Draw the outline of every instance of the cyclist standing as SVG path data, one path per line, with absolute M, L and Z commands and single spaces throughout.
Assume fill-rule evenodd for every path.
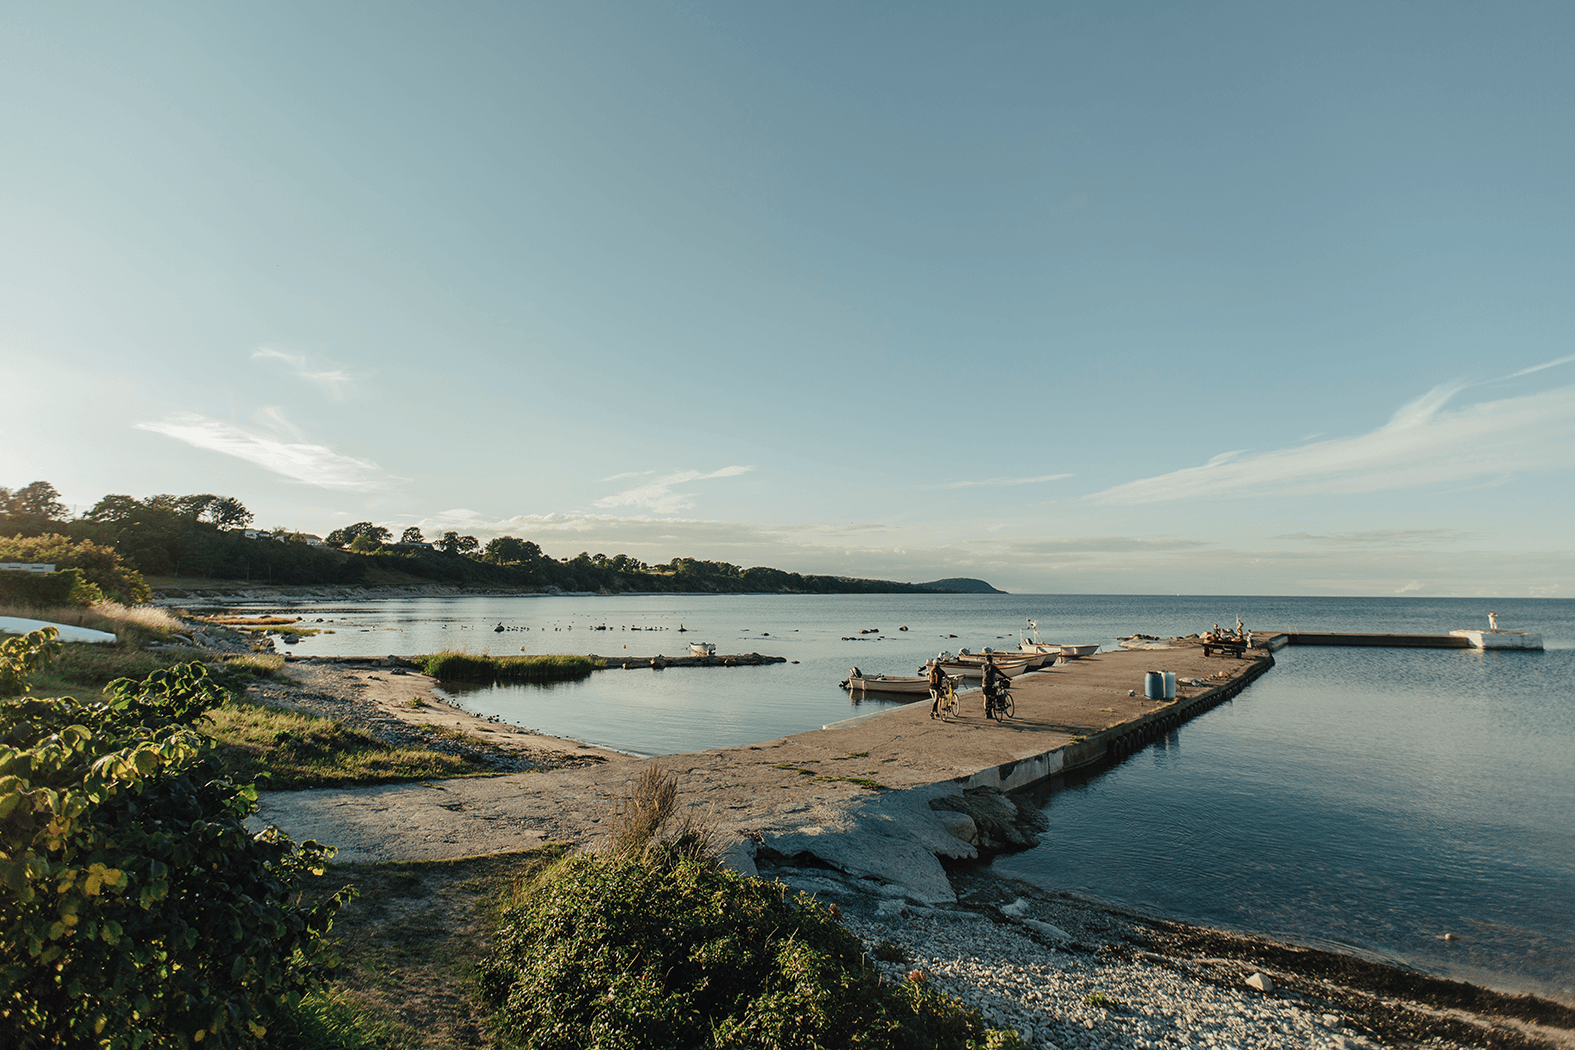
M 982 685 L 985 702 L 985 712 L 988 717 L 996 701 L 999 672 L 995 665 L 993 653 L 986 653 L 986 660 L 983 670 L 983 680 Z
M 928 683 L 930 694 L 932 698 L 932 707 L 930 715 L 933 719 L 940 716 L 940 705 L 943 699 L 946 676 L 941 665 L 941 661 L 938 657 L 930 662 L 928 672 Z

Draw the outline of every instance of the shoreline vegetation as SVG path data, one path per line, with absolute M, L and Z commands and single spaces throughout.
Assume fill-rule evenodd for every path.
M 495 682 L 548 682 L 582 678 L 605 666 L 605 661 L 569 654 L 510 656 L 488 656 L 453 650 L 413 658 L 413 662 L 428 676 L 440 681 L 489 684 Z
M 254 516 L 237 498 L 209 494 L 149 496 L 106 495 L 82 515 L 70 519 L 53 486 L 40 480 L 14 492 L 0 486 L 0 562 L 54 564 L 56 574 L 0 573 L 0 601 L 91 603 L 106 597 L 132 605 L 150 600 L 149 578 L 160 578 L 163 592 L 178 599 L 181 588 L 278 586 L 391 588 L 431 586 L 516 592 L 811 594 L 890 593 L 1001 593 L 981 579 L 952 578 L 916 583 L 794 572 L 685 557 L 650 565 L 634 556 L 584 553 L 555 559 L 533 541 L 504 535 L 484 543 L 452 531 L 429 543 L 417 527 L 406 527 L 396 541 L 391 528 L 364 521 L 332 531 L 324 538 L 287 528 L 249 529 Z

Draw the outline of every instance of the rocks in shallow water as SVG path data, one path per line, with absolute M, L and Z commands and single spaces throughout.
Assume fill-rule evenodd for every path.
M 982 853 L 1016 852 L 1038 844 L 1038 834 L 1048 827 L 1047 821 L 1035 806 L 1020 803 L 1014 798 L 993 787 L 967 788 L 961 795 L 931 799 L 929 805 L 934 810 L 963 814 L 970 818 L 975 826 L 975 837 L 966 841 L 972 841 Z

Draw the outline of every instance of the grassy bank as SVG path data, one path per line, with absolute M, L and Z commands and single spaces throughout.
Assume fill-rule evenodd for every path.
M 462 756 L 421 748 L 390 746 L 370 733 L 327 718 L 265 706 L 239 696 L 212 710 L 196 728 L 220 744 L 226 766 L 238 780 L 257 780 L 260 787 L 273 790 L 389 783 L 416 780 L 489 774 L 491 770 Z M 432 730 L 437 738 L 450 731 Z
M 525 656 L 488 656 L 456 651 L 447 651 L 414 658 L 424 673 L 440 681 L 490 684 L 494 682 L 546 682 L 584 677 L 605 666 L 605 662 L 577 655 L 564 654 Z
M 141 646 L 153 641 L 167 641 L 182 629 L 181 621 L 167 610 L 146 606 L 126 606 L 113 602 L 101 602 L 90 606 L 57 606 L 41 607 L 22 605 L 0 604 L 0 616 L 27 618 L 77 626 L 116 634 L 121 645 Z

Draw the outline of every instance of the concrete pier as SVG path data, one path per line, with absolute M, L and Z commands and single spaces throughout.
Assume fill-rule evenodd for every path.
M 720 667 L 751 666 L 787 662 L 785 657 L 750 653 L 746 654 L 697 656 L 688 655 L 672 656 L 659 655 L 652 657 L 587 655 L 588 659 L 605 662 L 605 669 L 646 669 L 675 667 Z
M 753 872 L 756 858 L 807 856 L 921 902 L 951 901 L 953 894 L 939 859 L 978 856 L 970 823 L 929 804 L 976 788 L 1020 789 L 1128 752 L 1233 696 L 1274 664 L 1268 652 L 1255 651 L 1242 660 L 1206 657 L 1195 647 L 1163 651 L 1106 652 L 1021 676 L 1011 683 L 1017 715 L 1004 723 L 985 719 L 981 692 L 964 693 L 959 715 L 947 722 L 930 718 L 928 699 L 778 739 L 747 745 L 645 759 L 617 756 L 602 764 L 534 773 L 363 788 L 263 793 L 257 824 L 276 823 L 297 839 L 313 838 L 336 845 L 342 861 L 448 858 L 529 848 L 550 840 L 589 845 L 601 839 L 641 770 L 653 762 L 677 776 L 680 808 L 697 806 L 712 819 L 735 867 Z M 1179 698 L 1172 702 L 1147 700 L 1142 693 L 1146 671 L 1175 671 Z

